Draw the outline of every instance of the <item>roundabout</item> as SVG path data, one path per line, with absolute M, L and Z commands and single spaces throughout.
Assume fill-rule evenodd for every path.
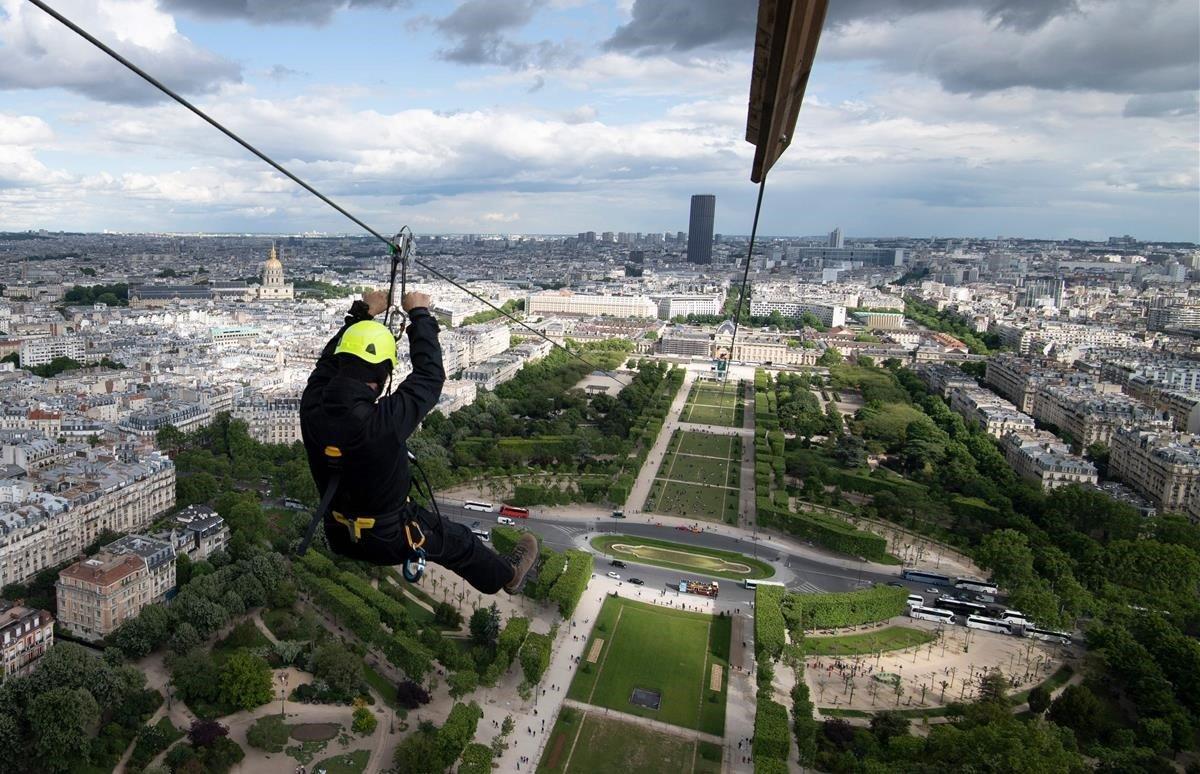
M 775 575 L 775 570 L 770 564 L 734 552 L 627 535 L 600 535 L 590 541 L 592 548 L 612 558 L 709 575 L 732 580 L 765 579 Z

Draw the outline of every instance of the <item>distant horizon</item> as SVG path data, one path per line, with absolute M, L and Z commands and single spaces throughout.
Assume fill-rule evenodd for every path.
M 1 231 L 0 238 L 7 235 L 44 233 L 48 235 L 196 237 L 239 237 L 257 239 L 359 239 L 379 241 L 370 234 L 347 232 L 343 233 L 218 231 L 190 231 L 116 230 L 88 231 L 64 229 L 39 228 Z M 1033 237 L 1009 235 L 990 236 L 960 235 L 909 236 L 893 235 L 856 236 L 843 233 L 845 241 L 878 241 L 901 240 L 926 241 L 962 240 L 979 241 L 1072 242 L 1103 244 L 1110 238 L 1127 236 L 1144 245 L 1167 245 L 1200 247 L 1200 243 L 1186 240 L 1156 239 L 1145 239 L 1132 235 L 1111 235 L 1102 239 L 1088 239 L 1077 237 Z M 463 231 L 457 232 L 415 231 L 416 236 L 454 237 L 473 236 L 489 238 L 534 237 L 562 239 L 577 237 L 580 232 L 507 232 Z M 828 234 L 758 234 L 756 240 L 821 240 L 827 238 Z M 676 234 L 678 230 L 627 232 L 605 229 L 613 233 Z M 748 240 L 750 234 L 720 233 L 722 239 Z M 597 244 L 619 245 L 617 242 L 601 242 L 597 239 Z M 593 231 L 598 235 L 604 232 Z

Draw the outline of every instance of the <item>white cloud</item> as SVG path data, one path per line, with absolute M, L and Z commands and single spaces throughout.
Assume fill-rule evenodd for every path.
M 0 89 L 28 89 L 61 88 L 101 101 L 135 104 L 145 104 L 165 99 L 159 92 L 35 6 L 20 0 L 0 0 Z M 220 84 L 240 81 L 240 67 L 197 46 L 176 30 L 173 18 L 159 10 L 154 0 L 61 0 L 54 5 L 64 15 L 172 87 L 184 93 L 212 93 Z

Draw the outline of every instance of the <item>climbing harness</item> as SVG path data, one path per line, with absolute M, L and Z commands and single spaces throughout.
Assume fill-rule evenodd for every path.
M 324 453 L 329 472 L 329 479 L 321 500 L 308 525 L 297 550 L 297 556 L 304 556 L 315 535 L 317 527 L 321 522 L 324 516 L 330 509 L 340 481 L 342 469 L 342 452 L 337 446 L 325 446 Z

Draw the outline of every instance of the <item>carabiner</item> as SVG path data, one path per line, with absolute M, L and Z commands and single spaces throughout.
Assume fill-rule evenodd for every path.
M 426 564 L 426 551 L 422 548 L 416 548 L 412 557 L 406 559 L 402 567 L 402 573 L 405 580 L 411 583 L 415 583 L 419 581 L 423 575 Z

